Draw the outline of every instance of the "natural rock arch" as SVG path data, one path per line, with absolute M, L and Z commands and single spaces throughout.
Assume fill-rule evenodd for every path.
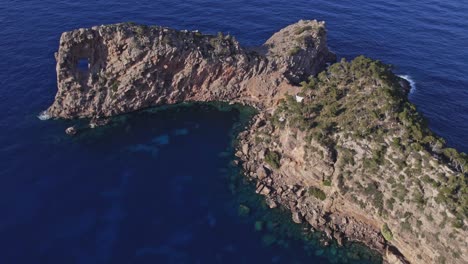
M 151 27 L 127 23 L 83 29 L 62 33 L 59 50 L 56 54 L 57 64 L 57 82 L 58 90 L 54 103 L 47 111 L 51 117 L 68 118 L 84 117 L 95 118 L 112 116 L 152 106 L 189 101 L 217 101 L 240 102 L 253 105 L 259 108 L 269 108 L 286 93 L 297 94 L 299 89 L 295 84 L 324 69 L 326 64 L 335 60 L 335 55 L 328 50 L 324 22 L 313 21 L 300 21 L 283 29 L 274 35 L 261 47 L 253 49 L 243 48 L 235 38 L 229 35 L 204 35 L 196 31 L 181 31 L 155 26 Z M 89 70 L 85 72 L 79 71 L 76 66 L 79 60 L 83 58 L 89 59 Z

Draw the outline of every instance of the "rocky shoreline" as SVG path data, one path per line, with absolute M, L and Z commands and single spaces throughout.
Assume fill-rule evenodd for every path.
M 346 241 L 354 241 L 361 242 L 380 253 L 384 258 L 384 263 L 409 263 L 401 253 L 384 239 L 380 231 L 380 227 L 374 222 L 368 220 L 365 216 L 355 214 L 355 207 L 348 205 L 337 193 L 325 203 L 317 198 L 306 195 L 307 191 L 306 185 L 293 175 L 288 175 L 289 171 L 274 170 L 269 164 L 265 163 L 265 147 L 258 144 L 252 144 L 252 138 L 266 123 L 266 114 L 262 113 L 254 117 L 249 128 L 239 134 L 237 147 L 235 155 L 239 160 L 244 173 L 249 180 L 254 182 L 256 186 L 256 192 L 264 196 L 267 204 L 271 209 L 281 206 L 290 211 L 294 222 L 299 224 L 308 223 L 313 229 L 323 231 L 329 239 L 335 239 L 340 246 Z

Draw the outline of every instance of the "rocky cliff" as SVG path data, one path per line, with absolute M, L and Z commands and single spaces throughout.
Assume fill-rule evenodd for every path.
M 185 101 L 235 101 L 247 103 L 261 107 L 270 106 L 285 93 L 296 93 L 298 88 L 291 85 L 305 76 L 314 75 L 325 68 L 325 63 L 333 61 L 336 57 L 327 48 L 326 36 L 323 22 L 311 21 L 301 21 L 273 35 L 262 47 L 250 50 L 242 47 L 234 37 L 220 33 L 215 36 L 202 34 L 196 31 L 181 31 L 155 26 L 145 26 L 128 23 L 81 29 L 63 33 L 60 40 L 60 47 L 56 54 L 58 91 L 54 103 L 47 111 L 50 116 L 64 118 L 88 117 L 95 118 L 111 116 L 161 104 L 170 104 Z
M 468 162 L 467 155 L 444 146 L 444 141 L 429 130 L 413 105 L 407 100 L 408 86 L 406 81 L 394 75 L 386 65 L 361 56 L 350 62 L 343 60 L 302 84 L 301 100 L 287 95 L 272 112 L 264 112 L 257 116 L 249 129 L 241 133 L 239 148 L 236 154 L 240 159 L 247 176 L 257 184 L 257 192 L 266 196 L 269 207 L 284 206 L 291 210 L 294 222 L 306 222 L 341 242 L 344 238 L 363 242 L 382 253 L 390 263 L 467 263 L 467 248 Z
M 215 101 L 238 102 L 255 106 L 261 111 L 249 128 L 239 135 L 239 147 L 236 154 L 247 177 L 257 183 L 257 191 L 265 196 L 270 207 L 282 206 L 291 210 L 294 222 L 305 222 L 341 243 L 345 240 L 361 241 L 382 253 L 390 263 L 467 263 L 466 217 L 468 209 L 467 174 L 468 168 L 466 155 L 444 146 L 443 140 L 432 134 L 407 98 L 408 84 L 382 63 L 361 56 L 350 62 L 343 60 L 326 68 L 327 63 L 334 61 L 336 56 L 327 49 L 325 23 L 314 21 L 300 21 L 274 34 L 262 47 L 246 49 L 230 35 L 204 35 L 196 31 L 178 31 L 161 27 L 136 25 L 128 23 L 96 27 L 63 33 L 56 55 L 58 90 L 54 103 L 47 111 L 48 116 L 59 118 L 91 118 L 95 120 L 152 106 L 189 101 Z

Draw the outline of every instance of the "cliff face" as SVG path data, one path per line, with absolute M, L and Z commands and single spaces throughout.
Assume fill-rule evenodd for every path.
M 346 239 L 361 241 L 381 252 L 390 263 L 465 263 L 468 257 L 466 223 L 468 196 L 467 178 L 468 164 L 466 155 L 445 147 L 443 141 L 428 130 L 412 104 L 407 101 L 408 84 L 393 74 L 388 67 L 379 62 L 359 57 L 352 62 L 340 61 L 324 71 L 327 63 L 336 59 L 327 47 L 324 23 L 315 21 L 300 21 L 276 33 L 259 48 L 245 49 L 231 36 L 217 35 L 204 35 L 198 32 L 178 31 L 166 28 L 123 24 L 96 27 L 63 33 L 56 56 L 58 90 L 54 103 L 47 111 L 48 116 L 59 118 L 103 118 L 152 106 L 189 101 L 216 101 L 239 102 L 255 106 L 261 110 L 249 129 L 240 134 L 237 154 L 248 178 L 257 183 L 257 191 L 265 196 L 270 207 L 283 206 L 290 209 L 295 222 L 306 222 L 341 242 Z
M 407 99 L 408 83 L 394 75 L 386 65 L 360 56 L 351 62 L 342 61 L 333 65 L 308 82 L 303 82 L 302 102 L 287 96 L 272 113 L 265 112 L 257 116 L 250 128 L 241 134 L 237 154 L 247 176 L 257 184 L 257 192 L 265 195 L 270 208 L 282 205 L 291 210 L 294 221 L 308 223 L 340 241 L 344 238 L 361 241 L 388 256 L 387 261 L 393 263 L 464 263 L 468 260 L 466 222 L 468 195 L 467 176 L 468 168 L 466 155 L 444 146 L 443 139 L 437 137 L 424 125 L 424 121 Z
M 336 57 L 327 49 L 326 36 L 323 22 L 311 21 L 301 21 L 275 34 L 260 48 L 253 50 L 244 49 L 232 36 L 225 36 L 220 33 L 216 36 L 204 35 L 198 32 L 180 31 L 154 26 L 150 27 L 131 24 L 120 24 L 83 29 L 62 33 L 59 50 L 56 54 L 58 91 L 54 103 L 47 111 L 50 116 L 64 118 L 89 117 L 93 118 L 111 116 L 161 104 L 170 104 L 185 101 L 237 101 L 255 105 L 260 108 L 273 105 L 276 98 L 280 98 L 285 92 L 294 93 L 299 90 L 290 84 L 299 81 L 301 77 L 316 74 L 325 67 L 325 63 L 333 61 Z

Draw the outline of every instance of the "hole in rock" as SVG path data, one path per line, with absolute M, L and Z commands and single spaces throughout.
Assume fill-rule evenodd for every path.
M 88 71 L 89 67 L 89 62 L 87 58 L 82 58 L 78 60 L 77 67 L 78 69 L 84 71 Z

